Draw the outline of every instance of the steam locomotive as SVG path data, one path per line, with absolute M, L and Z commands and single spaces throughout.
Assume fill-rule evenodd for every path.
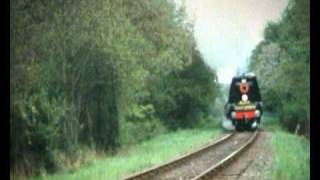
M 227 120 L 231 121 L 233 125 L 237 131 L 250 130 L 256 130 L 260 125 L 260 121 L 263 111 L 262 107 L 263 105 L 261 98 L 260 91 L 257 80 L 256 76 L 252 73 L 246 73 L 239 76 L 233 77 L 230 87 L 228 101 L 225 106 L 225 115 Z

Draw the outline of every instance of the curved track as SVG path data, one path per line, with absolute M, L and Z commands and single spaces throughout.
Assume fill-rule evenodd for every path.
M 177 159 L 171 161 L 162 165 L 152 168 L 146 170 L 126 178 L 126 180 L 141 179 L 154 179 L 158 180 L 171 179 L 191 179 L 195 180 L 200 179 L 212 179 L 217 171 L 218 171 L 228 163 L 230 162 L 249 146 L 254 140 L 258 133 L 257 131 L 253 133 L 236 133 L 230 134 L 225 136 L 213 143 L 209 145 L 204 147 L 197 151 L 186 155 Z

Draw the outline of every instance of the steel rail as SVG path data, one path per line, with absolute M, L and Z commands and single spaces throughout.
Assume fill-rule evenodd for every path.
M 143 179 L 151 179 L 148 177 L 152 177 L 152 176 L 160 173 L 161 172 L 178 165 L 183 163 L 188 159 L 190 159 L 196 156 L 209 149 L 213 148 L 218 145 L 224 142 L 232 137 L 235 133 L 232 133 L 222 137 L 210 144 L 201 148 L 202 149 L 197 150 L 182 156 L 168 162 L 162 164 L 145 170 L 141 172 L 136 173 L 125 178 L 124 179 L 124 180 Z
M 211 167 L 192 179 L 193 180 L 199 180 L 212 179 L 212 177 L 224 167 L 231 162 L 236 158 L 240 156 L 242 152 L 243 152 L 250 147 L 250 146 L 254 141 L 258 135 L 258 131 L 255 131 L 253 135 L 251 137 L 246 143 L 223 159 Z

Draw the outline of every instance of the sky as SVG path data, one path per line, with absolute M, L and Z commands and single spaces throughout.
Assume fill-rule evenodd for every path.
M 230 83 L 232 78 L 236 73 L 238 69 L 244 70 L 247 64 L 252 51 L 259 42 L 263 40 L 263 31 L 268 21 L 279 21 L 282 13 L 288 4 L 288 0 L 175 0 L 176 3 L 180 4 L 184 2 L 187 11 L 188 19 L 194 23 L 194 33 L 198 48 L 207 64 L 217 71 L 219 82 L 226 84 Z

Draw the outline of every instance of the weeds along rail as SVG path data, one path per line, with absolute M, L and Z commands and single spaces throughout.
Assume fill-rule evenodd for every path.
M 218 172 L 220 171 L 227 165 L 237 158 L 246 150 L 247 150 L 257 137 L 258 135 L 258 131 L 255 131 L 250 139 L 244 144 L 241 147 L 234 151 L 229 155 L 216 164 L 199 175 L 193 178 L 192 180 L 203 180 L 214 179 L 214 175 Z
M 158 166 L 153 167 L 124 178 L 124 180 L 128 180 L 147 179 L 155 179 L 155 176 L 161 176 L 162 173 L 171 169 L 173 169 L 189 160 L 189 161 L 195 158 L 201 154 L 206 151 L 208 151 L 217 146 L 223 143 L 231 138 L 235 135 L 235 133 L 231 133 L 222 137 L 210 144 L 196 151 L 189 153 L 178 158 L 170 161 Z

